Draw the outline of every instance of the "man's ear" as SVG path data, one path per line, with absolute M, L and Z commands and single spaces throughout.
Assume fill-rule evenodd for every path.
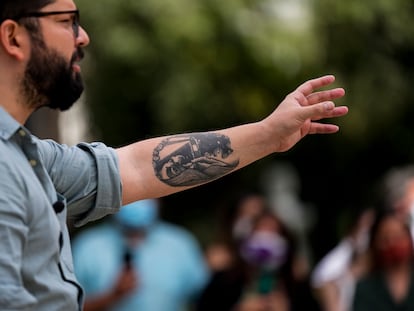
M 24 30 L 24 27 L 20 26 L 17 22 L 9 19 L 2 22 L 0 26 L 0 42 L 2 47 L 4 51 L 10 55 L 10 56 L 20 60 L 24 59 L 25 55 L 24 47 L 27 45 L 27 34 Z

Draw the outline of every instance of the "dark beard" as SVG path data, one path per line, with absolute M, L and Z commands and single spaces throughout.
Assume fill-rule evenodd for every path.
M 80 97 L 84 88 L 82 79 L 80 73 L 73 71 L 72 66 L 76 59 L 81 59 L 83 56 L 83 51 L 79 48 L 74 54 L 69 64 L 65 60 L 57 51 L 48 49 L 43 42 L 36 42 L 33 46 L 31 57 L 28 63 L 22 83 L 23 93 L 27 101 L 31 107 L 37 109 L 43 106 L 47 106 L 53 109 L 58 109 L 62 111 L 69 109 Z

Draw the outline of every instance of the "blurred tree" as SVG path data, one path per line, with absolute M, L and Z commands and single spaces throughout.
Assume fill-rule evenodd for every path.
M 302 1 L 291 1 L 288 7 L 285 1 L 263 0 L 207 0 L 203 1 L 183 0 L 101 1 L 95 2 L 80 0 L 76 1 L 82 12 L 82 22 L 91 37 L 91 43 L 87 50 L 87 61 L 84 71 L 87 82 L 86 101 L 90 110 L 96 136 L 110 145 L 119 146 L 140 138 L 177 132 L 209 130 L 257 120 L 271 112 L 279 101 L 304 77 L 309 78 L 309 69 L 318 53 L 319 48 L 309 26 L 312 19 L 306 6 L 301 5 Z M 206 220 L 206 214 L 213 211 L 211 205 L 244 187 L 255 187 L 261 170 L 267 162 L 263 161 L 237 174 L 214 184 L 169 197 L 171 204 L 176 205 L 169 216 L 178 221 L 185 218 Z M 217 196 L 210 196 L 213 191 Z
M 102 0 L 98 3 L 87 1 L 77 1 L 85 16 L 84 22 L 92 38 L 88 59 L 89 67 L 88 101 L 100 135 L 110 144 L 121 144 L 148 135 L 221 127 L 257 119 L 266 115 L 297 80 L 297 75 L 307 66 L 316 53 L 311 34 L 307 30 L 308 21 L 304 20 L 302 29 L 294 32 L 284 25 L 276 9 L 276 1 L 231 0 L 227 1 L 209 0 L 203 1 L 181 0 L 151 0 L 114 2 Z
M 351 108 L 349 116 L 339 121 L 342 128 L 338 135 L 307 139 L 287 153 L 268 158 L 212 184 L 165 198 L 173 208 L 165 210 L 169 217 L 179 222 L 185 221 L 197 231 L 204 227 L 211 229 L 206 221 L 215 209 L 211 206 L 221 200 L 224 206 L 231 195 L 243 188 L 256 188 L 261 173 L 270 161 L 281 159 L 293 163 L 297 168 L 303 183 L 302 194 L 305 201 L 314 202 L 319 211 L 319 220 L 324 226 L 316 226 L 314 240 L 317 257 L 336 242 L 338 222 L 349 211 L 371 203 L 377 179 L 391 166 L 413 160 L 414 144 L 410 138 L 414 131 L 412 98 L 414 33 L 413 2 L 406 0 L 347 1 L 327 0 L 225 0 L 183 0 L 97 1 L 77 0 L 82 13 L 82 22 L 91 37 L 84 70 L 87 83 L 86 101 L 90 110 L 95 136 L 110 145 L 119 146 L 141 138 L 185 131 L 209 130 L 257 120 L 267 115 L 283 97 L 301 81 L 320 74 L 334 73 L 347 90 L 345 102 Z
M 336 190 L 329 195 L 318 199 L 320 214 L 327 216 L 320 220 L 326 225 L 333 216 L 351 214 L 346 210 L 362 208 L 360 206 L 375 204 L 376 200 L 377 182 L 390 167 L 414 161 L 414 145 L 412 139 L 414 131 L 414 113 L 412 85 L 414 76 L 414 2 L 405 0 L 355 1 L 318 0 L 314 1 L 315 27 L 321 48 L 316 64 L 321 70 L 334 72 L 347 89 L 346 102 L 351 108 L 341 132 L 341 137 L 332 140 L 336 151 L 330 161 L 337 163 L 333 167 Z M 320 237 L 325 229 L 320 228 L 316 235 Z

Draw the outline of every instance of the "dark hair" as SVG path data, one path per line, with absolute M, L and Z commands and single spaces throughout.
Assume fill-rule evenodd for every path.
M 0 23 L 7 19 L 12 19 L 22 15 L 23 14 L 30 12 L 38 11 L 45 6 L 56 1 L 54 0 L 0 0 Z
M 381 210 L 376 213 L 376 215 L 374 221 L 370 230 L 369 247 L 374 247 L 376 237 L 383 222 L 390 218 L 396 219 L 401 222 L 402 226 L 406 232 L 407 232 L 409 237 L 411 238 L 410 228 L 409 224 L 398 217 L 393 211 L 387 210 Z
M 20 16 L 30 12 L 35 12 L 41 10 L 45 6 L 51 4 L 57 0 L 0 0 L 0 24 L 4 21 L 8 19 L 12 19 L 17 21 L 24 25 L 29 32 L 32 40 L 34 40 L 38 43 L 42 44 L 42 39 L 41 35 L 39 31 L 39 24 L 36 19 L 28 18 L 22 19 L 22 21 L 18 20 Z
M 254 231 L 262 221 L 266 219 L 270 219 L 277 224 L 278 228 L 278 234 L 286 240 L 288 244 L 288 249 L 285 263 L 280 270 L 280 274 L 285 282 L 293 280 L 293 269 L 294 259 L 297 254 L 298 248 L 298 243 L 297 238 L 291 230 L 278 215 L 271 210 L 267 209 L 262 212 L 258 216 L 255 220 L 253 226 Z
M 398 220 L 406 233 L 408 238 L 411 240 L 411 245 L 413 245 L 413 239 L 411 233 L 409 224 L 398 218 L 394 212 L 389 210 L 382 210 L 377 213 L 375 220 L 370 230 L 369 247 L 372 262 L 370 268 L 372 272 L 382 270 L 376 257 L 377 255 L 375 247 L 375 242 L 380 228 L 383 222 L 390 218 Z

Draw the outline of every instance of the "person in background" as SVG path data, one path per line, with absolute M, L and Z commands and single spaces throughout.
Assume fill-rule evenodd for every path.
M 219 272 L 220 271 L 227 268 L 234 261 L 238 243 L 246 238 L 250 233 L 255 220 L 267 207 L 267 203 L 265 198 L 262 194 L 254 192 L 247 192 L 237 198 L 230 208 L 225 208 L 221 211 L 217 236 L 213 237 L 213 242 L 206 246 L 205 254 L 210 270 Z
M 86 294 L 84 311 L 110 310 L 114 311 L 131 310 L 165 311 L 178 311 L 189 310 L 198 294 L 204 287 L 209 277 L 209 273 L 200 247 L 194 236 L 183 228 L 159 220 L 159 200 L 152 199 L 138 201 L 124 206 L 119 213 L 115 214 L 110 221 L 103 224 L 80 232 L 73 241 L 73 250 L 75 273 Z
M 374 199 L 377 208 L 370 208 L 364 209 L 349 233 L 341 240 L 339 244 L 318 262 L 312 272 L 312 285 L 316 292 L 319 301 L 324 311 L 346 311 L 351 310 L 356 281 L 363 274 L 366 267 L 366 253 L 368 244 L 370 228 L 375 217 L 375 212 L 388 212 L 393 213 L 410 227 L 411 234 L 414 236 L 414 224 L 413 220 L 414 210 L 414 165 L 406 165 L 404 166 L 394 167 L 388 170 L 381 179 L 378 185 L 376 197 Z
M 373 225 L 370 235 L 369 252 L 369 270 L 357 283 L 353 303 L 352 311 L 389 311 L 414 310 L 414 252 L 413 241 L 408 224 L 400 219 L 396 213 L 392 211 L 388 211 L 380 214 Z
M 315 266 L 311 273 L 311 285 L 315 293 L 315 296 L 320 306 L 323 311 L 350 311 L 352 304 L 355 285 L 357 280 L 364 272 L 366 268 L 366 251 L 368 246 L 369 236 L 369 232 L 373 222 L 376 213 L 374 208 L 364 208 L 352 222 L 348 231 L 338 244 L 325 255 Z
M 233 254 L 231 264 L 220 270 L 216 271 L 200 297 L 196 311 L 212 310 L 219 311 L 269 311 L 276 310 L 280 311 L 307 310 L 316 310 L 316 305 L 311 295 L 310 288 L 301 280 L 295 279 L 294 267 L 296 252 L 296 246 L 294 238 L 286 227 L 277 216 L 268 209 L 264 208 L 253 220 L 250 229 L 242 239 L 238 236 L 234 236 L 234 244 L 236 249 Z

